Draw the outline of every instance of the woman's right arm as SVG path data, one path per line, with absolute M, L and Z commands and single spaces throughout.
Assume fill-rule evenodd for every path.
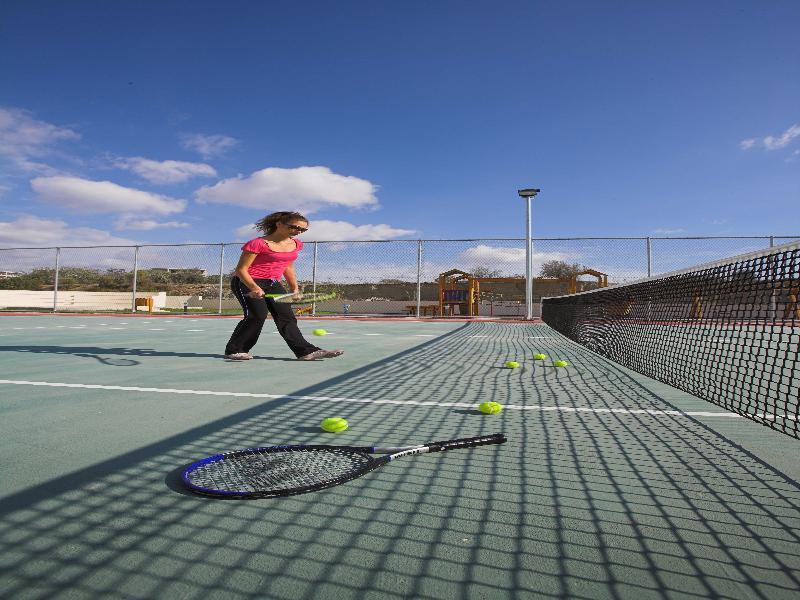
M 264 292 L 256 283 L 250 275 L 248 271 L 249 267 L 250 267 L 258 254 L 255 253 L 243 251 L 241 255 L 235 270 L 235 275 L 250 289 L 249 296 L 259 298 L 264 296 Z

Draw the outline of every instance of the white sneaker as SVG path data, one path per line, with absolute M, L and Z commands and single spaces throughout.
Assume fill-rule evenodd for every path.
M 229 360 L 234 360 L 239 361 L 250 360 L 254 358 L 251 354 L 244 352 L 239 352 L 241 353 L 227 354 L 226 353 L 225 358 Z
M 343 354 L 345 352 L 342 350 L 328 350 L 320 349 L 303 356 L 298 357 L 298 360 L 303 360 L 305 361 L 337 357 Z

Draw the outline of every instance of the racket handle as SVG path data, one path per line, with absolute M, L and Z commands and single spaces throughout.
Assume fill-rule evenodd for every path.
M 445 451 L 455 449 L 469 448 L 478 446 L 496 444 L 501 444 L 507 441 L 505 434 L 499 433 L 492 435 L 458 439 L 445 441 L 433 442 L 426 445 L 429 452 L 434 452 Z

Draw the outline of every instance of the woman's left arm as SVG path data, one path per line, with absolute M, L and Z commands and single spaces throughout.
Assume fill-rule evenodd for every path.
M 284 276 L 286 280 L 287 284 L 289 288 L 289 292 L 294 294 L 299 293 L 299 291 L 294 263 L 292 263 L 284 270 Z

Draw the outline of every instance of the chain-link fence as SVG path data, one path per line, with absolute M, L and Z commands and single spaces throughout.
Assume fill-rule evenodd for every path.
M 525 238 L 458 240 L 328 241 L 307 243 L 295 266 L 304 291 L 336 291 L 336 299 L 297 309 L 309 315 L 372 315 L 525 317 Z M 0 311 L 125 312 L 148 311 L 157 313 L 238 314 L 241 308 L 228 287 L 240 253 L 240 243 L 206 244 L 30 248 L 0 248 Z M 754 237 L 632 238 L 542 238 L 532 240 L 534 276 L 532 283 L 535 317 L 541 296 L 559 295 L 606 284 L 614 285 L 800 239 L 800 235 Z

